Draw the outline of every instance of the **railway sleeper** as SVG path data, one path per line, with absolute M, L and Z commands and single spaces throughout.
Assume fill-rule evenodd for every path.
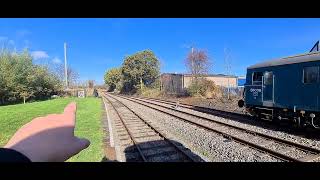
M 161 137 L 157 136 L 150 136 L 152 137 L 149 136 L 147 137 L 136 138 L 136 142 L 139 143 L 144 143 L 152 141 L 156 141 L 163 140 Z
M 140 130 L 142 129 L 138 129 L 133 132 L 134 133 L 148 134 L 159 134 L 154 131 L 150 129 L 144 129 Z
M 179 162 L 183 161 L 186 162 L 190 162 L 190 160 L 187 160 L 185 156 L 181 154 L 176 152 L 173 152 L 169 154 L 164 153 L 157 156 L 148 157 L 148 160 L 152 162 Z
M 119 138 L 120 137 L 129 137 L 129 135 L 126 131 L 125 133 L 120 133 L 122 134 L 118 133 Z
M 134 145 L 131 139 L 125 139 L 121 140 L 121 141 L 120 143 L 122 147 L 126 147 Z
M 136 134 L 138 135 L 133 135 L 134 137 L 134 139 L 147 138 L 151 137 L 149 138 L 155 137 L 159 137 L 159 135 L 157 134 L 151 134 L 153 135 L 146 134 L 142 135 L 140 134 Z
M 123 147 L 129 147 L 134 145 L 132 141 L 128 141 L 130 142 L 124 142 L 120 145 Z
M 142 123 L 135 123 L 125 122 L 125 125 L 129 128 L 146 128 L 149 127 L 145 124 L 141 122 Z
M 128 136 L 124 137 L 123 136 L 118 139 L 121 141 L 125 141 L 130 140 L 131 141 L 129 134 Z
M 139 153 L 136 149 L 136 152 L 129 152 L 124 154 L 126 162 L 143 162 L 142 158 L 141 158 Z
M 158 149 L 167 148 L 168 146 L 168 144 L 164 144 L 152 145 L 143 144 L 139 146 L 141 150 L 144 150 L 142 151 L 147 150 L 151 150 Z
M 131 116 L 122 116 L 123 119 L 127 119 L 131 121 L 129 122 L 140 122 L 142 121 L 133 115 L 129 115 Z
M 169 156 L 174 154 L 178 154 L 176 150 L 172 147 L 167 147 L 166 149 L 162 148 L 160 151 L 160 149 L 152 150 L 147 150 L 143 151 L 143 153 L 147 159 L 156 157 L 161 156 Z

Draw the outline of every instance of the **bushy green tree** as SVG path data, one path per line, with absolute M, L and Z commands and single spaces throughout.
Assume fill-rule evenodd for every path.
M 135 91 L 139 88 L 143 88 L 140 86 L 148 86 L 154 82 L 159 75 L 160 73 L 160 63 L 156 56 L 155 55 L 151 50 L 145 50 L 136 53 L 130 56 L 127 56 L 124 61 L 122 65 L 123 85 L 123 89 L 121 90 L 127 92 L 131 91 Z
M 47 67 L 33 64 L 31 54 L 26 50 L 20 53 L 14 52 L 10 52 L 6 50 L 0 52 L 0 104 L 12 103 L 17 102 L 25 101 L 31 98 L 36 99 L 41 99 L 49 97 L 53 94 L 59 92 L 61 87 L 61 83 L 55 75 L 49 71 Z
M 105 84 L 108 85 L 109 89 L 109 91 L 113 91 L 115 88 L 119 88 L 119 83 L 121 79 L 122 74 L 121 73 L 121 68 L 113 68 L 106 71 L 104 78 Z

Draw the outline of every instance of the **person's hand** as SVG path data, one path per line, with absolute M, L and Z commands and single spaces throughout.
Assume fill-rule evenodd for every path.
M 78 138 L 74 136 L 74 131 L 76 116 L 76 103 L 70 103 L 65 109 L 63 114 L 52 114 L 45 117 L 39 117 L 34 119 L 30 122 L 21 127 L 14 135 L 5 146 L 5 148 L 10 148 L 22 153 L 26 156 L 32 161 L 42 162 L 49 161 L 64 161 L 68 159 L 82 150 L 88 147 L 90 143 L 87 139 Z

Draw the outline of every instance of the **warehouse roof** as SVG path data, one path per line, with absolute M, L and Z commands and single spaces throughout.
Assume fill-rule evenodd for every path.
M 250 69 L 259 68 L 273 66 L 277 66 L 282 65 L 299 63 L 315 61 L 319 61 L 320 59 L 320 52 L 312 52 L 310 53 L 300 54 L 298 55 L 281 58 L 267 61 L 250 66 L 247 68 Z
M 220 74 L 207 74 L 202 76 L 207 77 L 232 77 L 236 78 L 237 76 L 230 75 Z M 192 74 L 182 74 L 185 76 L 192 76 Z
M 202 76 L 207 77 L 229 77 L 236 78 L 237 76 L 232 75 L 218 74 L 207 74 Z M 163 73 L 162 75 L 166 74 L 169 75 L 179 75 L 188 76 L 192 76 L 192 74 L 184 74 L 170 73 Z

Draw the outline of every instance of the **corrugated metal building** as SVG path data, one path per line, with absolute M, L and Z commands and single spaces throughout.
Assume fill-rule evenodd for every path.
M 184 88 L 183 83 L 184 85 L 183 78 L 183 74 L 182 74 L 165 73 L 161 75 L 161 91 L 163 91 L 169 94 L 183 94 L 184 90 Z

